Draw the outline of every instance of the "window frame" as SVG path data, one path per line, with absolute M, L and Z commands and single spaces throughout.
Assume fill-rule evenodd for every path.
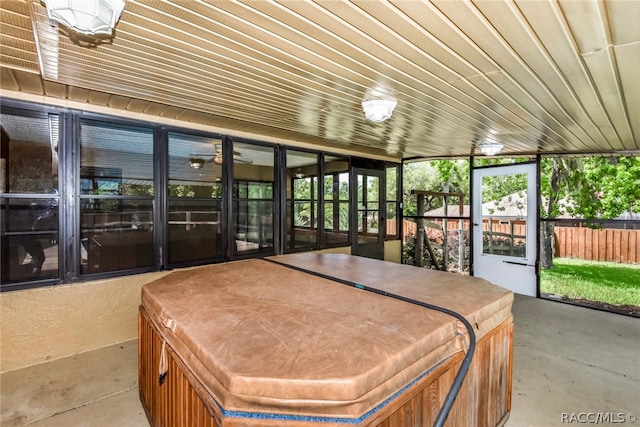
M 321 238 L 322 230 L 319 224 L 321 219 L 320 199 L 322 188 L 320 181 L 320 167 L 322 156 L 322 152 L 318 151 L 301 149 L 297 147 L 283 146 L 283 166 L 282 171 L 283 181 L 287 179 L 287 156 L 290 151 L 298 153 L 303 153 L 315 155 L 316 160 L 315 165 L 315 174 L 306 175 L 300 178 L 293 175 L 289 178 L 289 184 L 285 184 L 283 190 L 284 209 L 282 222 L 283 234 L 282 238 L 283 244 L 283 253 L 293 253 L 317 250 L 321 248 Z M 311 227 L 295 226 L 293 217 L 295 210 L 295 206 L 297 202 L 309 203 L 311 211 L 310 221 Z M 295 235 L 295 228 L 302 228 L 315 231 L 315 238 L 313 244 L 302 246 L 290 246 L 290 238 Z M 308 199 L 304 198 L 300 199 L 295 198 L 295 181 L 298 179 L 310 179 L 310 193 Z M 287 185 L 291 185 L 291 198 L 287 198 Z M 288 212 L 291 212 L 291 221 L 287 216 Z
M 401 240 L 401 231 L 403 218 L 402 217 L 402 163 L 385 162 L 385 174 L 387 174 L 389 169 L 396 168 L 396 185 L 395 192 L 396 196 L 395 199 L 388 199 L 389 192 L 388 191 L 389 181 L 388 176 L 386 176 L 385 185 L 385 217 L 387 221 L 387 224 L 385 236 L 385 241 Z M 390 233 L 390 230 L 388 226 L 388 212 L 387 207 L 392 204 L 395 208 L 396 225 L 394 233 Z
M 351 247 L 352 243 L 351 229 L 352 206 L 351 189 L 352 165 L 351 156 L 346 156 L 329 153 L 323 153 L 321 161 L 321 182 L 319 218 L 322 222 L 318 224 L 322 234 L 322 248 Z M 334 228 L 326 229 L 326 190 L 325 185 L 327 176 L 332 177 L 332 188 L 337 187 L 337 197 L 333 197 L 333 191 L 331 200 L 332 210 L 332 223 Z M 335 159 L 347 162 L 347 169 L 328 173 L 325 169 L 327 156 L 337 158 Z M 327 234 L 331 231 L 346 232 L 346 240 L 333 243 L 327 243 Z M 340 197 L 340 174 L 347 174 L 346 182 L 349 187 L 346 192 L 347 200 Z M 346 203 L 347 209 L 346 230 L 340 229 L 340 206 Z M 334 227 L 337 222 L 339 228 Z
M 268 251 L 253 251 L 237 253 L 232 247 L 234 236 L 234 222 L 233 166 L 222 168 L 222 256 L 178 265 L 185 267 L 288 252 L 285 233 L 287 200 L 285 184 L 286 150 L 312 153 L 317 156 L 317 188 L 309 201 L 314 207 L 317 235 L 315 245 L 294 250 L 304 251 L 351 246 L 349 224 L 344 231 L 347 238 L 343 241 L 327 244 L 324 225 L 324 204 L 325 157 L 329 157 L 333 160 L 345 161 L 345 171 L 327 173 L 340 183 L 340 174 L 345 174 L 350 180 L 352 156 L 324 151 L 241 138 L 196 129 L 68 108 L 51 106 L 27 101 L 0 98 L 0 105 L 37 112 L 49 112 L 58 114 L 59 126 L 59 191 L 57 195 L 0 193 L 2 204 L 11 197 L 57 199 L 59 216 L 58 231 L 59 242 L 58 277 L 46 280 L 27 280 L 13 283 L 0 283 L 0 292 L 123 276 L 161 270 L 175 267 L 168 264 L 167 246 L 168 242 L 167 229 L 170 197 L 168 193 L 169 173 L 169 134 L 173 132 L 190 135 L 221 139 L 228 161 L 232 166 L 233 143 L 247 144 L 272 148 L 274 155 L 273 197 L 270 202 L 273 208 L 273 247 Z M 151 132 L 153 166 L 152 195 L 81 194 L 80 123 L 85 120 L 101 122 L 116 126 L 145 128 Z M 81 207 L 83 200 L 91 199 L 120 202 L 139 200 L 149 203 L 153 225 L 153 262 L 150 266 L 90 273 L 81 269 Z M 330 203 L 335 204 L 338 216 L 341 207 L 351 215 L 351 198 L 332 198 Z
M 159 223 L 163 224 L 159 239 L 161 248 L 160 265 L 164 268 L 170 268 L 201 265 L 224 261 L 225 249 L 225 232 L 223 218 L 225 206 L 224 202 L 225 184 L 223 180 L 225 167 L 221 166 L 221 174 L 219 184 L 221 191 L 220 198 L 190 197 L 174 196 L 170 194 L 171 176 L 170 168 L 171 164 L 171 150 L 170 146 L 171 134 L 175 134 L 187 138 L 219 140 L 220 144 L 224 144 L 225 136 L 221 134 L 176 127 L 161 127 L 160 155 L 165 161 L 161 163 L 161 178 L 159 183 L 161 203 L 162 208 L 159 213 L 160 219 Z M 209 202 L 218 201 L 220 208 L 218 213 L 219 221 L 219 226 L 221 230 L 220 249 L 216 250 L 213 257 L 189 260 L 181 262 L 170 262 L 169 234 L 171 223 L 170 215 L 172 212 L 170 208 L 171 203 L 180 201 L 191 202 Z
M 117 201 L 121 206 L 126 202 L 150 202 L 152 222 L 155 224 L 158 209 L 157 196 L 157 168 L 151 167 L 151 189 L 154 195 L 104 195 L 82 194 L 81 190 L 82 166 L 81 126 L 83 121 L 87 122 L 104 123 L 125 128 L 132 128 L 147 129 L 151 135 L 151 151 L 152 164 L 156 164 L 158 150 L 156 126 L 150 123 L 140 121 L 123 119 L 98 114 L 81 112 L 73 114 L 73 132 L 72 139 L 74 156 L 70 159 L 75 180 L 72 193 L 77 201 L 75 208 L 76 221 L 74 225 L 75 231 L 73 265 L 74 277 L 83 280 L 99 279 L 155 271 L 159 270 L 159 255 L 156 227 L 151 231 L 151 245 L 153 249 L 150 265 L 94 272 L 88 270 L 84 272 L 81 264 L 82 236 L 82 205 L 84 200 Z
M 282 192 L 280 188 L 283 181 L 279 172 L 281 163 L 280 159 L 282 150 L 281 146 L 266 142 L 228 136 L 223 143 L 223 163 L 229 165 L 223 171 L 223 181 L 226 191 L 223 195 L 223 204 L 226 215 L 226 222 L 223 221 L 227 229 L 222 238 L 226 241 L 226 255 L 224 261 L 238 260 L 260 256 L 276 255 L 280 252 L 282 226 L 281 221 L 282 204 L 281 199 Z M 242 179 L 238 180 L 235 177 L 234 146 L 239 144 L 273 149 L 273 181 L 252 180 L 245 180 L 260 183 L 270 183 L 272 187 L 272 197 L 268 199 L 260 199 L 238 198 L 235 192 L 235 185 L 237 181 L 246 181 Z M 236 215 L 234 208 L 241 200 L 259 202 L 270 200 L 272 205 L 272 245 L 264 248 L 252 249 L 238 252 L 236 242 Z M 225 194 L 227 197 L 225 205 Z
M 7 206 L 12 200 L 48 200 L 52 203 L 56 203 L 58 220 L 57 224 L 58 262 L 57 275 L 47 278 L 31 278 L 23 280 L 0 283 L 0 292 L 56 285 L 64 281 L 66 274 L 67 254 L 62 243 L 65 235 L 66 213 L 64 198 L 66 165 L 65 164 L 64 148 L 67 131 L 68 114 L 62 109 L 54 107 L 0 98 L 2 109 L 11 108 L 28 112 L 58 115 L 58 173 L 57 192 L 45 193 L 20 193 L 0 192 L 0 209 L 5 209 L 5 202 Z M 9 262 L 7 237 L 16 236 L 26 234 L 22 232 L 7 231 L 5 222 L 10 215 L 0 214 L 2 223 L 0 235 L 0 245 L 2 254 L 2 270 L 7 272 L 5 263 Z M 5 172 L 8 186 L 9 166 L 7 163 Z M 2 133 L 10 137 L 3 128 L 2 126 Z

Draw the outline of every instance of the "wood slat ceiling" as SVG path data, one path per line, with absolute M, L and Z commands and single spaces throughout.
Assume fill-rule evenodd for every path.
M 113 39 L 85 40 L 50 22 L 40 0 L 3 0 L 0 4 L 1 87 L 6 98 L 23 93 L 152 116 L 154 121 L 174 119 L 275 139 L 405 158 L 420 156 L 464 156 L 478 153 L 477 144 L 490 137 L 503 143 L 508 154 L 637 152 L 640 148 L 640 0 L 600 0 L 366 1 L 182 1 L 128 0 Z M 360 107 L 363 99 L 380 94 L 394 95 L 399 103 L 391 119 L 379 125 L 365 120 Z

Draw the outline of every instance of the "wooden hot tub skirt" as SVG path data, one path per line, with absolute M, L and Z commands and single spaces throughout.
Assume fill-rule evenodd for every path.
M 288 422 L 281 420 L 239 418 L 223 415 L 220 407 L 169 346 L 165 346 L 166 364 L 168 368 L 166 380 L 159 385 L 159 367 L 163 343 L 163 339 L 150 320 L 142 306 L 139 315 L 139 335 L 138 370 L 140 399 L 152 426 L 190 427 L 291 426 L 334 426 L 359 425 L 389 427 L 414 426 L 432 426 L 434 421 L 458 371 L 464 355 L 459 353 L 447 359 L 421 378 L 361 424 L 304 421 L 296 420 Z M 508 418 L 511 406 L 513 325 L 511 317 L 480 338 L 478 342 L 471 366 L 446 422 L 446 426 L 501 426 Z

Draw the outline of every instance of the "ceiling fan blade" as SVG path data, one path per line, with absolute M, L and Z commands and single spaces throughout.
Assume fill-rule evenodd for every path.
M 215 147 L 216 153 L 219 154 L 223 152 L 222 147 L 220 144 L 216 144 Z M 233 153 L 236 156 L 240 156 L 243 154 L 239 152 L 234 150 Z
M 221 148 L 218 144 L 216 147 L 216 152 L 213 156 L 209 153 L 190 153 L 191 160 L 196 159 L 201 160 L 204 162 L 208 163 L 212 162 L 221 166 L 223 158 L 223 154 Z M 252 164 L 254 160 L 242 158 L 242 153 L 235 151 L 233 153 L 233 160 L 235 163 L 248 164 Z

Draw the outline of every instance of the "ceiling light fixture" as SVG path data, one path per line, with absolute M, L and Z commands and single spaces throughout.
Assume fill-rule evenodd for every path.
M 60 23 L 73 30 L 80 33 L 90 35 L 111 35 L 120 16 L 125 6 L 124 0 L 45 0 L 47 10 L 49 18 Z
M 397 101 L 394 99 L 370 99 L 372 100 L 362 101 L 362 108 L 365 115 L 366 119 L 376 122 L 382 122 L 386 120 L 391 117 L 393 111 L 397 104 Z
M 198 158 L 192 158 L 188 161 L 190 161 L 190 167 L 197 170 L 197 169 L 201 169 L 204 165 L 205 164 L 205 160 Z
M 480 151 L 485 155 L 489 156 L 493 156 L 499 154 L 502 149 L 504 145 L 498 142 L 486 142 L 479 145 Z

